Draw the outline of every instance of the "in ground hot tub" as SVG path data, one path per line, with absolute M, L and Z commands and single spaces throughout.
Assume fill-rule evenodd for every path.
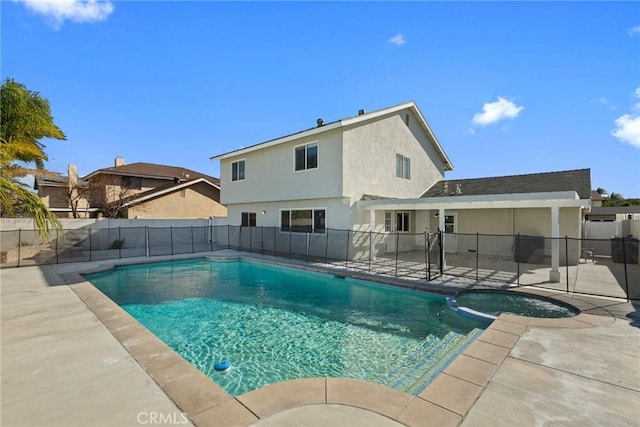
M 451 309 L 463 315 L 488 321 L 496 319 L 500 314 L 505 313 L 531 317 L 546 318 L 562 318 L 575 316 L 581 313 L 579 309 L 567 303 L 554 299 L 542 296 L 520 292 L 501 290 L 469 290 L 460 292 L 454 296 L 447 296 L 447 303 Z

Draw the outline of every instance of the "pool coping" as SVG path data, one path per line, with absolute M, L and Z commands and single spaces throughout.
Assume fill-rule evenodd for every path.
M 417 396 L 402 392 L 380 385 L 360 380 L 324 377 L 296 379 L 266 386 L 235 397 L 229 394 L 164 343 L 125 311 L 81 276 L 79 272 L 60 274 L 64 281 L 145 371 L 196 426 L 232 425 L 248 426 L 283 411 L 308 405 L 333 404 L 352 406 L 374 412 L 405 425 L 423 425 L 426 418 L 436 425 L 447 426 L 459 425 L 479 397 L 511 350 L 528 327 L 585 328 L 612 324 L 615 320 L 614 316 L 605 317 L 582 312 L 574 317 L 558 319 L 543 319 L 503 314 L 483 331 L 477 339 L 468 346 Z M 120 265 L 145 264 L 149 262 L 110 263 L 81 273 L 104 271 Z M 379 279 L 378 283 L 434 292 L 422 286 L 400 285 Z M 211 256 L 195 258 L 247 258 L 242 255 L 221 257 Z M 309 270 L 333 274 L 307 265 Z M 551 297 L 563 301 L 563 294 Z M 292 267 L 300 266 L 275 262 L 281 265 Z M 347 272 L 343 272 L 345 276 L 354 277 Z M 355 279 L 366 279 L 360 275 Z

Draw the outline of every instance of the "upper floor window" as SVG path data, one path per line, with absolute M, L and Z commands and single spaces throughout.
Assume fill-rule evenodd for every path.
M 319 143 L 315 142 L 295 147 L 295 171 L 299 171 L 311 169 L 316 169 L 318 166 L 318 144 Z
M 240 161 L 232 162 L 231 165 L 231 181 L 240 181 L 245 179 L 245 160 L 238 160 Z
M 410 158 L 403 156 L 399 154 L 396 154 L 396 176 L 402 178 L 406 179 L 410 179 L 410 162 L 411 164 Z
M 141 188 L 142 180 L 140 177 L 130 176 L 121 176 L 121 187 L 123 187 L 129 189 L 140 190 Z

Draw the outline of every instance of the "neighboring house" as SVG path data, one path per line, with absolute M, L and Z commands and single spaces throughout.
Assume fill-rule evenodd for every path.
M 98 210 L 91 207 L 87 195 L 89 188 L 89 182 L 78 178 L 76 165 L 69 164 L 68 169 L 68 175 L 64 176 L 56 174 L 36 174 L 34 181 L 34 188 L 52 213 L 61 218 L 84 218 L 95 217 Z
M 640 220 L 640 206 L 614 206 L 604 207 L 600 206 L 598 207 L 592 207 L 589 213 L 584 214 L 587 221 L 612 222 L 614 221 L 633 220 Z
M 114 167 L 99 169 L 78 180 L 84 187 L 78 189 L 89 202 L 90 210 L 104 216 L 136 219 L 188 219 L 226 216 L 226 208 L 220 202 L 220 183 L 218 179 L 201 173 L 180 167 L 153 164 L 140 162 L 127 165 L 122 158 L 116 158 Z M 41 179 L 38 183 L 39 194 L 52 193 L 56 191 Z M 66 181 L 73 181 L 72 174 Z M 50 194 L 49 200 L 53 200 Z
M 582 208 L 590 206 L 590 175 L 588 169 L 544 174 L 464 180 L 444 180 L 445 172 L 453 170 L 452 164 L 415 103 L 410 102 L 368 113 L 363 110 L 356 116 L 328 123 L 318 118 L 318 126 L 304 131 L 212 157 L 220 162 L 222 201 L 227 206 L 229 225 L 274 226 L 285 232 L 325 233 L 327 228 L 387 233 L 397 231 L 407 235 L 398 244 L 398 250 L 413 250 L 418 240 L 416 235 L 441 230 L 451 233 L 491 233 L 511 235 L 518 233 L 557 237 L 581 237 Z M 555 240 L 548 249 L 552 259 L 551 280 L 559 280 L 559 243 Z M 445 244 L 448 253 L 467 249 L 452 235 L 446 235 Z M 376 245 L 377 250 L 395 250 L 394 238 Z
M 598 207 L 602 207 L 603 201 L 603 199 L 602 195 L 595 190 L 592 190 L 591 192 L 592 208 Z

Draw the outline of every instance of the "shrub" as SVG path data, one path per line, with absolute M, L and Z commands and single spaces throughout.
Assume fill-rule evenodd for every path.
M 109 247 L 109 249 L 120 249 L 124 247 L 124 243 L 125 239 L 123 238 L 121 239 L 117 239 L 113 241 Z

